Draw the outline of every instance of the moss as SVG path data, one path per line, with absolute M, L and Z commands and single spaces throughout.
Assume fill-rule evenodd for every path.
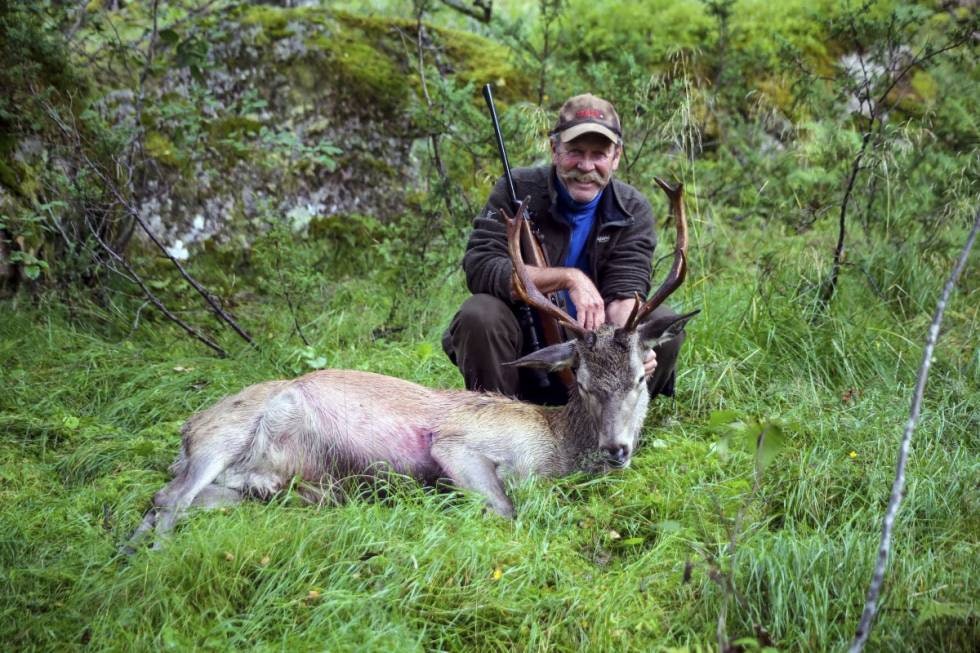
M 261 35 L 257 41 L 273 42 L 290 36 L 295 32 L 289 27 L 291 23 L 323 22 L 325 17 L 313 8 L 284 8 L 262 5 L 243 8 L 240 20 L 243 26 L 255 26 L 261 28 Z
M 0 158 L 0 183 L 5 187 L 11 191 L 19 194 L 20 190 L 20 186 L 17 173 L 3 158 Z
M 767 76 L 756 82 L 756 87 L 768 101 L 770 105 L 775 107 L 781 111 L 784 115 L 790 115 L 793 110 L 794 98 L 791 86 L 792 80 L 777 76 Z
M 310 94 L 317 92 L 323 84 L 323 77 L 322 64 L 307 60 L 292 61 L 288 70 L 290 82 L 288 92 L 294 96 L 294 102 L 309 102 Z
M 413 41 L 406 42 L 404 35 L 416 32 L 415 20 L 374 16 L 312 8 L 285 9 L 267 6 L 242 8 L 239 20 L 243 26 L 258 26 L 262 32 L 256 38 L 257 46 L 295 34 L 292 26 L 299 24 L 310 25 L 306 44 L 313 54 L 292 61 L 283 71 L 290 79 L 290 86 L 302 95 L 321 90 L 325 81 L 360 114 L 366 112 L 390 118 L 402 114 L 411 96 L 419 91 L 420 84 L 416 70 L 411 67 Z M 516 99 L 529 93 L 528 83 L 515 70 L 505 48 L 485 38 L 463 31 L 427 26 L 428 31 L 453 69 L 454 77 L 463 84 L 493 81 L 501 88 L 502 99 Z M 326 63 L 315 58 L 317 53 L 326 58 Z
M 328 216 L 316 216 L 311 220 L 308 235 L 315 238 L 351 241 L 352 245 L 363 247 L 371 246 L 385 234 L 387 227 L 373 216 L 353 213 L 349 214 L 332 214 Z
M 394 178 L 401 173 L 392 165 L 381 157 L 372 156 L 366 152 L 359 152 L 356 156 L 357 165 L 364 171 L 375 174 L 382 177 Z
M 433 29 L 447 54 L 457 64 L 456 77 L 463 84 L 472 83 L 479 88 L 486 82 L 493 82 L 497 88 L 497 95 L 505 101 L 528 97 L 531 93 L 531 82 L 529 78 L 517 72 L 512 64 L 508 49 L 483 37 L 462 31 L 443 28 Z
M 399 113 L 406 101 L 411 87 L 407 80 L 406 71 L 375 45 L 371 44 L 363 34 L 346 31 L 340 34 L 316 36 L 310 43 L 325 53 L 331 65 L 330 72 L 335 78 L 337 91 L 360 104 L 359 110 L 369 107 L 384 114 Z
M 915 72 L 912 77 L 910 84 L 912 88 L 919 97 L 928 104 L 932 104 L 937 98 L 939 91 L 939 87 L 935 79 L 926 71 L 921 70 Z
M 159 162 L 172 167 L 177 168 L 181 167 L 182 162 L 182 158 L 174 144 L 170 138 L 162 133 L 157 131 L 152 131 L 147 133 L 144 145 L 145 149 L 149 155 Z
M 260 131 L 262 124 L 259 120 L 246 116 L 227 116 L 211 121 L 208 126 L 208 130 L 212 138 L 217 139 L 221 139 L 243 135 L 255 135 Z

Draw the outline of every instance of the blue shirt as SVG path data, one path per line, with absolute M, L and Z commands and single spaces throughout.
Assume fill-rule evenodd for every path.
M 557 204 L 558 214 L 571 226 L 571 235 L 567 255 L 563 265 L 567 267 L 574 267 L 579 269 L 587 275 L 591 275 L 587 249 L 587 242 L 593 226 L 596 210 L 604 190 L 599 192 L 591 201 L 583 203 L 574 200 L 559 180 L 557 185 Z M 569 315 L 575 319 L 577 311 L 567 292 L 563 290 Z

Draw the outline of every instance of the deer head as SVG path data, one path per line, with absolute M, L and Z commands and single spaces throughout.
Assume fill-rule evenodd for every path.
M 649 401 L 642 360 L 645 351 L 679 335 L 687 321 L 698 312 L 650 320 L 643 320 L 680 286 L 686 275 L 687 227 L 682 198 L 683 186 L 672 187 L 658 178 L 658 184 L 669 197 L 677 234 L 673 264 L 664 283 L 643 303 L 637 294 L 635 307 L 625 325 L 620 328 L 607 323 L 594 332 L 582 328 L 567 313 L 547 299 L 532 283 L 521 255 L 519 240 L 520 223 L 503 212 L 507 220 L 509 252 L 514 265 L 515 290 L 519 298 L 534 308 L 555 318 L 575 337 L 571 340 L 544 348 L 511 363 L 516 366 L 533 367 L 554 371 L 571 367 L 575 369 L 575 387 L 566 408 L 570 413 L 569 425 L 581 437 L 591 438 L 591 446 L 597 446 L 605 465 L 623 468 L 629 464 Z

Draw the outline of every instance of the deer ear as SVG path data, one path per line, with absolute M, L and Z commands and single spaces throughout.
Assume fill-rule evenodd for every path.
M 571 367 L 576 360 L 575 341 L 573 340 L 549 346 L 527 355 L 515 361 L 503 364 L 510 366 L 545 369 L 549 371 L 555 371 Z
M 642 323 L 638 328 L 639 339 L 643 343 L 644 347 L 653 348 L 680 335 L 688 321 L 701 311 L 699 309 L 681 316 L 671 315 L 658 317 Z

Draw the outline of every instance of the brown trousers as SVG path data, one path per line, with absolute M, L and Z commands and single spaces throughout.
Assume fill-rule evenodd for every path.
M 503 366 L 502 363 L 510 362 L 530 352 L 519 322 L 510 306 L 492 295 L 476 294 L 467 299 L 453 319 L 442 340 L 443 349 L 463 375 L 466 388 L 470 390 L 492 391 L 540 404 L 560 405 L 567 402 L 566 390 L 556 375 L 547 375 L 547 386 L 542 386 L 542 374 L 536 371 Z M 651 397 L 661 394 L 673 397 L 676 359 L 684 339 L 682 335 L 656 348 L 658 366 L 647 382 Z M 662 305 L 654 311 L 650 317 L 677 314 Z

